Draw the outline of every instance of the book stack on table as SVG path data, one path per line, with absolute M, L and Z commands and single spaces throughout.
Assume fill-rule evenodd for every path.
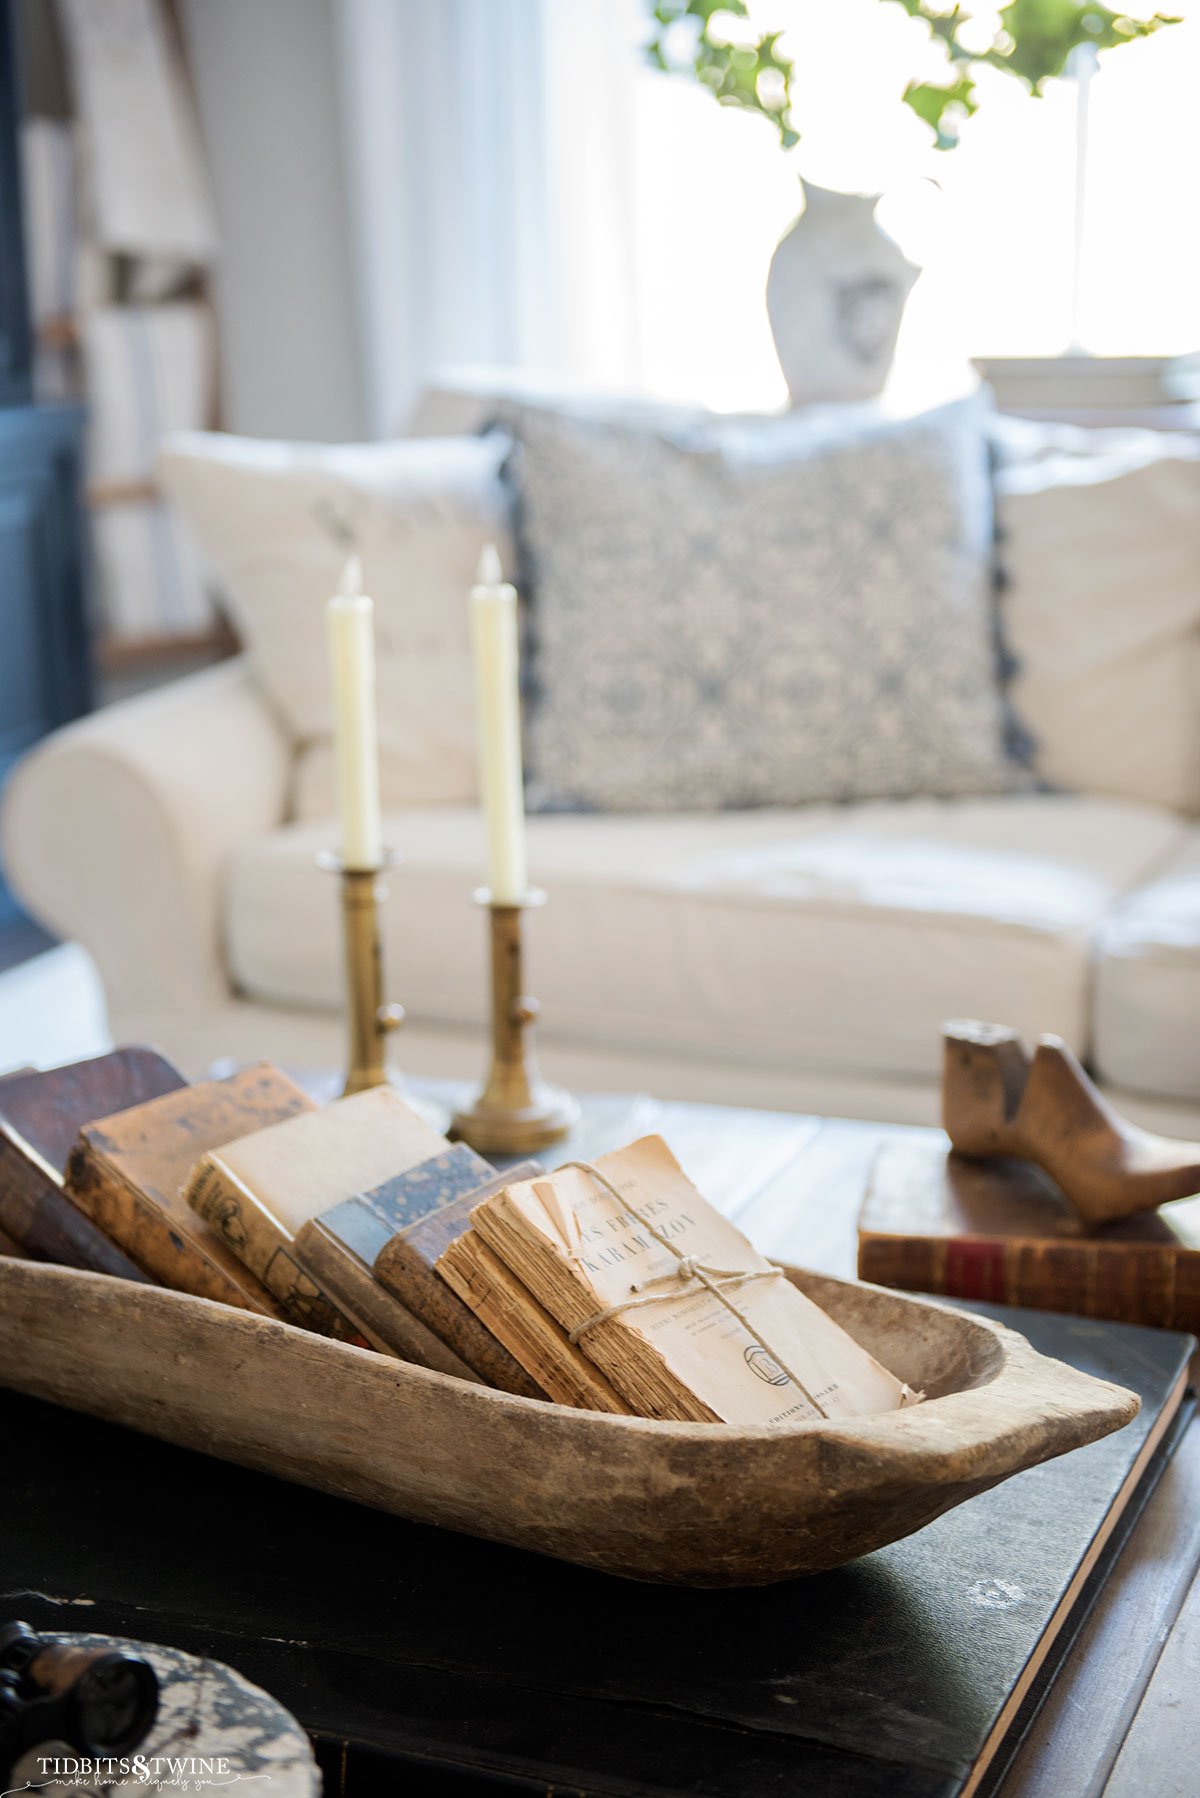
M 969 1301 L 987 1301 L 1194 1332 L 1200 1331 L 1200 1197 L 1184 1199 L 1110 1223 L 1091 1226 L 1064 1198 L 1051 1179 L 1031 1163 L 1005 1158 L 975 1160 L 947 1151 L 943 1142 L 925 1140 L 887 1144 L 877 1156 L 859 1219 L 858 1276 L 873 1283 Z

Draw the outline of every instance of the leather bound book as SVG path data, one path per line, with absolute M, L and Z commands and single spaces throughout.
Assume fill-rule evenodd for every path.
M 371 1339 L 300 1266 L 293 1253 L 295 1237 L 305 1223 L 363 1189 L 445 1150 L 447 1143 L 394 1090 L 385 1086 L 364 1091 L 319 1108 L 307 1106 L 303 1114 L 264 1120 L 263 1128 L 225 1133 L 224 1139 L 205 1143 L 183 1186 L 183 1200 L 224 1242 L 241 1263 L 305 1326 L 345 1340 Z
M 144 1282 L 148 1277 L 143 1268 L 97 1227 L 64 1189 L 64 1173 L 69 1153 L 81 1127 L 89 1121 L 185 1088 L 185 1078 L 165 1057 L 148 1047 L 132 1046 L 47 1071 L 23 1070 L 0 1079 L 0 1229 L 27 1255 L 64 1265 Z
M 321 1217 L 321 1224 L 353 1251 L 359 1261 L 370 1268 L 392 1237 L 462 1196 L 476 1194 L 495 1177 L 495 1168 L 464 1143 L 443 1146 L 443 1151 L 350 1198 Z
M 547 1396 L 528 1373 L 434 1269 L 435 1263 L 458 1238 L 469 1230 L 472 1207 L 511 1182 L 530 1179 L 542 1171 L 539 1163 L 530 1161 L 514 1167 L 434 1211 L 393 1236 L 375 1256 L 374 1277 L 489 1384 L 506 1391 L 536 1397 Z
M 372 1269 L 376 1256 L 397 1231 L 465 1193 L 473 1193 L 494 1174 L 491 1166 L 464 1144 L 458 1144 L 365 1192 L 355 1195 L 305 1223 L 296 1236 L 293 1253 L 303 1268 L 348 1315 L 354 1317 L 370 1342 L 376 1347 L 410 1361 L 477 1382 L 481 1376 L 375 1279 Z
M 863 1280 L 904 1289 L 1191 1331 L 1200 1330 L 1200 1197 L 1178 1201 L 1112 1224 L 1088 1227 L 1045 1175 L 1029 1164 L 1001 1159 L 978 1162 L 957 1156 L 937 1140 L 886 1145 L 876 1160 L 858 1223 L 858 1273 Z
M 82 1210 L 163 1285 L 271 1316 L 286 1317 L 286 1309 L 272 1297 L 219 1236 L 188 1207 L 180 1192 L 196 1160 L 212 1147 L 316 1108 L 306 1094 L 282 1073 L 263 1062 L 225 1079 L 193 1085 L 83 1126 L 65 1168 L 67 1189 Z

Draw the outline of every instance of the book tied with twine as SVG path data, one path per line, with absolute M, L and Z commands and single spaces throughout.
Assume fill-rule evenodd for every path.
M 773 1425 L 894 1410 L 917 1398 L 756 1250 L 693 1186 L 661 1138 L 652 1135 L 588 1164 L 568 1163 L 553 1175 L 508 1186 L 473 1209 L 471 1234 L 529 1291 L 530 1299 L 563 1334 L 562 1369 L 576 1352 L 602 1376 L 627 1410 L 635 1415 L 683 1421 Z M 472 1286 L 455 1254 L 439 1259 L 438 1270 L 467 1303 L 472 1303 Z

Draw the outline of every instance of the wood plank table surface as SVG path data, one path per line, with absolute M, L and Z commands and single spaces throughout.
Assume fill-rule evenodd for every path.
M 1200 1553 L 1200 1433 L 1191 1428 L 1164 1470 L 999 1790 L 1010 1798 L 1185 1798 L 1200 1791 L 1200 1735 L 1194 1691 L 1200 1656 L 1200 1598 L 1192 1590 Z M 884 1143 L 940 1136 L 906 1127 L 625 1097 L 589 1097 L 572 1138 L 545 1153 L 546 1164 L 593 1157 L 645 1133 L 662 1133 L 695 1183 L 768 1255 L 842 1277 L 855 1275 L 855 1221 L 872 1161 Z M 447 1110 L 467 1097 L 466 1087 L 430 1082 L 415 1087 L 420 1097 Z M 329 1099 L 338 1090 L 329 1075 L 304 1081 L 318 1098 Z

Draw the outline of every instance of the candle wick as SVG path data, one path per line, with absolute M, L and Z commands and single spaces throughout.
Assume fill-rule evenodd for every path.
M 477 584 L 486 587 L 495 587 L 503 584 L 503 569 L 497 546 L 492 542 L 488 542 L 482 547 L 477 570 Z
M 341 578 L 340 591 L 343 596 L 352 598 L 361 596 L 363 587 L 361 559 L 356 555 L 351 555 L 345 562 Z

